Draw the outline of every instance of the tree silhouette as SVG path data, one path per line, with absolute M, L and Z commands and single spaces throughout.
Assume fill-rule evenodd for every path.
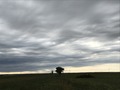
M 60 76 L 61 74 L 64 70 L 64 68 L 60 67 L 56 67 L 56 71 Z
M 52 70 L 51 73 L 52 74 L 55 72 Z

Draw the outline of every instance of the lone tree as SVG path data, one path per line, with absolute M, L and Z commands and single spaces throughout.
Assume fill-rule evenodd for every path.
M 60 76 L 61 74 L 64 70 L 64 68 L 60 67 L 56 67 L 56 71 Z

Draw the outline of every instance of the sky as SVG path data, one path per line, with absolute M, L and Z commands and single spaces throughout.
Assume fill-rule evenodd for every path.
M 53 70 L 58 66 L 64 67 L 66 72 L 120 72 L 120 0 L 0 0 L 0 74 L 5 74 L 5 73 L 9 74 L 18 73 L 48 73 Z

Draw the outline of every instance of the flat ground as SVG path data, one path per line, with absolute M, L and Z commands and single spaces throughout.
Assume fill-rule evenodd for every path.
M 75 78 L 80 76 L 84 74 L 78 73 L 73 73 L 71 74 L 63 74 L 60 76 L 59 76 L 56 74 L 37 74 L 21 75 L 1 75 L 0 78 L 0 90 L 120 90 L 120 73 L 91 73 L 89 74 L 95 77 L 93 78 Z

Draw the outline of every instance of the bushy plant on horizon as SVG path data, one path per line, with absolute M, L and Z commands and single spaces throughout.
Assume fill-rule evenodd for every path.
M 56 67 L 56 71 L 60 76 L 61 74 L 64 70 L 64 68 L 60 67 Z

